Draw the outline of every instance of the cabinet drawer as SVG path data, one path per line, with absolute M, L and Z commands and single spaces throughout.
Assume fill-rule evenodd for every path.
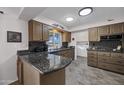
M 97 52 L 93 51 L 88 51 L 88 55 L 97 55 Z
M 124 54 L 120 53 L 111 53 L 111 57 L 114 58 L 120 58 L 124 59 Z
M 112 59 L 108 62 L 110 63 L 118 65 L 123 65 L 124 67 L 124 59 L 116 58 L 110 58 Z
M 92 66 L 96 67 L 97 65 L 97 61 L 92 60 L 88 60 L 88 65 L 91 66 Z
M 97 59 L 92 58 L 88 58 L 88 61 L 95 62 L 97 62 Z
M 87 61 L 88 59 L 88 65 L 91 66 L 95 66 L 96 68 L 97 64 L 97 61 L 98 63 L 97 58 L 92 58 L 88 57 Z
M 104 52 L 98 52 L 98 56 L 106 57 L 110 57 L 110 53 Z
M 98 57 L 98 62 L 104 62 L 109 63 L 110 59 L 110 57 L 100 57 L 102 56 Z
M 121 73 L 123 73 L 124 75 L 124 66 L 121 66 L 112 64 L 102 63 L 103 62 L 99 63 L 98 61 L 98 67 L 104 69 L 116 72 Z
M 92 58 L 97 59 L 97 55 L 88 55 L 88 58 Z

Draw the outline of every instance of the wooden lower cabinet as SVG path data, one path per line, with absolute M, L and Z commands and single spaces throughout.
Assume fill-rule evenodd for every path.
M 63 84 L 61 85 L 65 84 L 65 69 L 60 70 L 47 74 L 43 75 L 41 74 L 35 69 L 30 65 L 28 63 L 24 62 L 21 61 L 20 58 L 18 58 L 17 63 L 17 72 L 19 84 L 30 85 L 39 85 L 39 84 L 43 85 L 41 84 L 45 85 L 43 84 L 48 85 L 46 84 L 50 85 L 53 84 L 51 85 L 56 85 L 56 84 L 60 85 Z M 70 49 L 67 49 L 63 51 L 60 51 L 53 54 L 64 56 L 62 57 L 65 57 L 72 58 L 74 61 L 74 48 Z
M 122 53 L 116 53 L 104 52 L 88 51 L 88 65 L 91 66 L 97 67 L 102 69 L 111 71 L 119 73 L 124 74 L 124 54 Z
M 87 58 L 88 62 L 87 64 L 90 66 L 98 67 L 97 66 L 98 61 L 97 58 L 98 58 L 97 53 L 96 51 L 88 51 L 88 60 Z
M 17 72 L 18 80 L 19 84 L 23 84 L 23 64 L 21 60 L 20 59 L 19 57 L 17 60 Z
M 110 56 L 111 58 L 110 53 L 111 52 L 98 52 L 98 63 L 108 63 L 110 60 Z
M 98 62 L 98 67 L 103 69 L 115 72 L 124 74 L 124 66 L 112 64 L 107 63 L 103 62 Z
M 63 70 L 54 71 L 56 72 L 49 73 L 45 75 L 40 74 L 40 84 L 45 85 L 65 85 L 65 69 L 61 69 Z
M 74 61 L 75 52 L 74 51 L 76 50 L 72 49 L 68 49 L 60 51 L 54 53 L 54 54 L 64 56 L 62 57 L 72 58 Z
M 29 85 L 64 85 L 65 83 L 65 69 L 64 68 L 60 70 L 51 72 L 46 74 L 43 74 L 41 73 L 33 67 L 33 66 L 26 62 L 23 62 L 23 66 L 22 70 L 23 68 L 23 73 L 20 74 L 23 74 L 23 78 L 19 78 L 19 82 L 21 80 L 23 80 L 23 83 L 20 84 Z

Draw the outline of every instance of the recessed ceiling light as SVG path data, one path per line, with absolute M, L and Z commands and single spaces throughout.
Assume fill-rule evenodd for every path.
M 91 14 L 93 12 L 93 8 L 89 7 L 86 7 L 84 8 L 79 11 L 79 15 L 81 16 L 85 16 Z
M 66 21 L 70 22 L 74 20 L 75 19 L 71 17 L 67 17 L 66 20 Z

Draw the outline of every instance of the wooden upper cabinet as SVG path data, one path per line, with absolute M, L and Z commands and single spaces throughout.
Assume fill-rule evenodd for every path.
M 88 29 L 89 35 L 89 41 L 99 41 L 100 39 L 99 35 L 98 34 L 98 33 L 96 26 L 95 28 L 90 28 Z
M 71 42 L 71 32 L 64 31 L 63 33 L 62 31 L 62 42 Z
M 44 24 L 43 25 L 43 40 L 46 41 L 49 39 L 49 31 L 51 27 L 51 26 Z
M 110 34 L 117 34 L 124 33 L 124 23 L 117 23 L 119 24 L 114 24 L 110 25 Z
M 29 24 L 29 41 L 42 41 L 42 34 L 43 24 L 39 22 L 32 20 L 30 20 L 28 26 Z
M 110 29 L 109 31 L 110 27 L 111 26 L 100 26 L 102 27 L 98 27 L 98 32 L 99 36 L 109 35 L 110 33 Z

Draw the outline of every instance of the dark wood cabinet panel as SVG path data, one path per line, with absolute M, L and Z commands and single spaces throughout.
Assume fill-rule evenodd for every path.
M 98 67 L 103 69 L 112 71 L 124 74 L 124 66 L 111 64 L 100 62 L 99 64 L 98 62 Z
M 88 29 L 89 35 L 89 41 L 99 41 L 100 40 L 100 36 L 98 34 L 97 28 L 90 28 Z
M 62 70 L 55 71 L 55 72 L 44 75 L 40 75 L 40 84 L 45 85 L 64 85 L 65 83 L 65 69 L 60 69 Z
M 54 53 L 54 54 L 64 56 L 62 57 L 72 58 L 74 61 L 75 52 L 74 51 L 76 50 L 72 49 L 68 49 L 60 51 Z
M 110 25 L 110 34 L 120 34 L 124 32 L 123 29 L 124 31 L 123 27 L 123 23 L 117 23 L 119 24 L 114 24 Z
M 124 66 L 124 54 L 120 53 L 111 53 L 111 59 L 110 63 L 117 65 L 121 65 Z
M 98 52 L 98 56 L 101 57 L 110 57 L 111 55 L 111 53 L 109 52 Z
M 115 72 L 124 74 L 124 54 L 122 53 L 104 52 L 92 51 L 88 51 L 88 65 L 91 66 L 97 67 L 103 69 Z
M 101 63 L 109 63 L 110 61 L 111 56 L 110 58 L 110 52 L 98 52 L 98 68 L 99 66 L 101 68 L 99 65 L 101 65 Z
M 17 63 L 17 72 L 18 80 L 19 84 L 23 84 L 23 64 L 19 57 L 18 56 Z
M 28 24 L 29 24 L 29 41 L 47 41 L 49 38 L 49 29 L 53 27 L 50 26 L 39 22 L 38 21 L 30 20 Z
M 32 20 L 30 20 L 28 24 L 29 26 L 29 41 L 42 41 L 42 34 L 43 24 L 39 22 Z
M 89 41 L 100 41 L 100 36 L 113 35 L 117 34 L 121 34 L 124 33 L 124 23 L 119 23 L 115 24 L 103 26 L 91 28 L 88 29 L 89 33 Z
M 21 61 L 18 56 L 17 65 L 17 69 L 18 83 L 22 85 L 24 84 L 25 85 L 41 85 L 39 84 L 44 85 L 53 85 L 60 84 L 58 85 L 63 84 L 65 84 L 65 70 L 64 68 L 60 70 L 47 74 L 44 75 L 40 74 L 38 70 L 37 70 L 33 67 L 29 63 Z
M 108 25 L 109 26 L 104 26 L 98 27 L 98 32 L 99 36 L 109 35 L 110 33 L 110 26 Z
M 88 59 L 88 65 L 91 66 L 97 67 L 98 60 L 96 59 L 98 58 L 97 53 L 96 51 L 88 51 L 88 56 L 87 61 Z
M 34 22 L 34 28 L 35 30 L 33 32 L 33 40 L 37 40 L 35 41 L 39 40 L 42 40 L 42 29 L 43 27 L 41 23 L 39 22 Z
M 111 53 L 111 57 L 114 58 L 119 58 L 124 59 L 124 54 L 122 53 Z

